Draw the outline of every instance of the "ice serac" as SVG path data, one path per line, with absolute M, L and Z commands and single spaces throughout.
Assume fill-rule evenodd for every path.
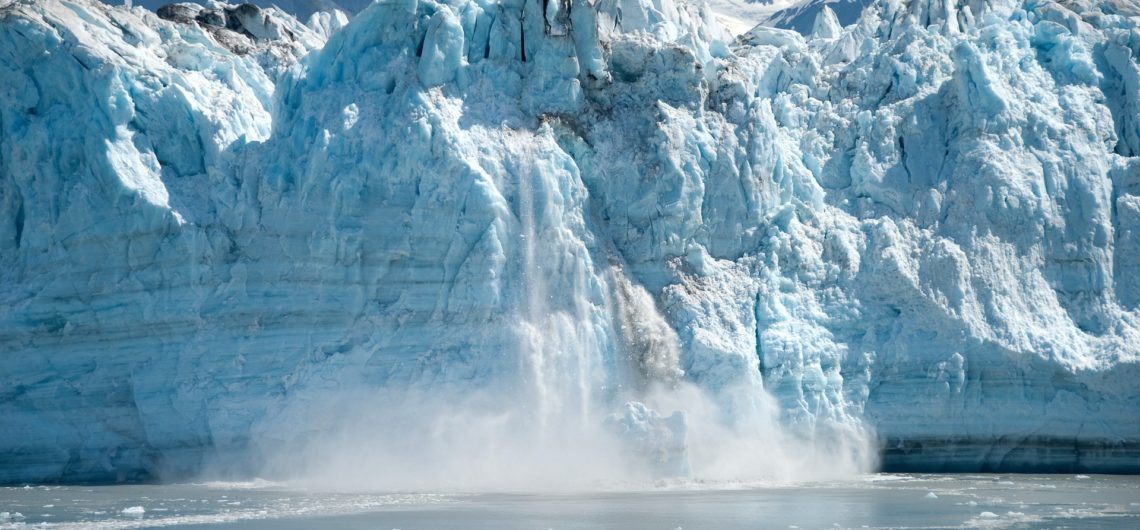
M 0 481 L 136 479 L 194 471 L 210 460 L 253 461 L 336 423 L 338 397 L 387 396 L 374 407 L 400 407 L 401 390 L 455 395 L 496 394 L 526 405 L 524 425 L 602 425 L 668 473 L 702 473 L 700 442 L 709 425 L 661 392 L 695 392 L 712 403 L 719 432 L 747 435 L 770 420 L 807 447 L 844 447 L 873 430 L 882 439 L 887 468 L 1135 471 L 1140 445 L 1140 314 L 1140 179 L 1138 27 L 1127 7 L 1105 2 L 877 2 L 845 30 L 824 14 L 814 37 L 761 26 L 734 42 L 705 9 L 678 2 L 623 0 L 587 2 L 389 0 L 369 6 L 346 25 L 326 17 L 306 26 L 271 9 L 186 7 L 157 15 L 84 1 L 0 2 L 0 440 Z

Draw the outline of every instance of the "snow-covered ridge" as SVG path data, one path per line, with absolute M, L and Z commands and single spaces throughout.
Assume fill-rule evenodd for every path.
M 1140 41 L 1136 16 L 1099 2 L 878 2 L 847 30 L 822 19 L 812 36 L 761 27 L 734 41 L 705 9 L 667 0 L 586 2 L 389 0 L 365 9 L 342 29 L 331 19 L 305 26 L 278 12 L 244 32 L 143 10 L 112 8 L 87 0 L 49 0 L 0 6 L 0 481 L 114 480 L 193 472 L 209 461 L 256 460 L 352 418 L 349 408 L 410 409 L 400 395 L 510 396 L 521 425 L 609 425 L 671 467 L 700 474 L 706 434 L 805 442 L 797 447 L 857 452 L 869 430 L 887 442 L 886 464 L 932 469 L 1136 469 L 1140 321 Z M 677 395 L 711 402 L 714 432 Z
M 875 2 L 868 0 L 802 0 L 768 15 L 763 21 L 763 25 L 786 29 L 790 29 L 806 35 L 811 33 L 817 20 L 823 12 L 830 11 L 838 23 L 843 26 L 849 25 L 857 20 L 866 6 Z

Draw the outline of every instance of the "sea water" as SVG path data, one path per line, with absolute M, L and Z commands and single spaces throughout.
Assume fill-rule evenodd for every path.
M 1140 528 L 1140 476 L 875 474 L 848 481 L 786 485 L 668 482 L 640 485 L 600 484 L 597 491 L 568 493 L 458 493 L 436 492 L 368 493 L 316 491 L 297 486 L 263 481 L 160 485 L 78 486 L 32 485 L 0 489 L 0 529 L 31 528 L 76 529 L 188 528 L 205 529 L 422 529 L 445 528 L 505 529 L 596 529 L 855 528 Z

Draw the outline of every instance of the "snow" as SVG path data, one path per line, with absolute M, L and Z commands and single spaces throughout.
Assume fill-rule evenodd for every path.
M 858 20 L 863 10 L 868 6 L 879 3 L 872 0 L 802 0 L 765 14 L 765 18 L 761 19 L 759 23 L 769 26 L 785 29 L 793 30 L 805 35 L 813 34 L 821 16 L 833 19 L 835 24 L 841 27 L 849 26 Z
M 372 5 L 352 18 L 318 13 L 307 26 L 281 11 L 188 7 L 176 18 L 82 0 L 7 1 L 0 9 L 0 412 L 0 482 L 120 480 L 175 476 L 215 465 L 235 470 L 357 417 L 359 409 L 415 408 L 398 395 L 483 396 L 514 408 L 509 425 L 544 430 L 605 426 L 665 474 L 702 471 L 703 456 L 757 454 L 755 444 L 710 445 L 716 437 L 764 440 L 771 462 L 811 453 L 862 466 L 874 440 L 883 441 L 885 465 L 917 469 L 1076 469 L 1073 447 L 1088 470 L 1134 469 L 1138 441 L 1140 305 L 1140 150 L 1137 21 L 1114 4 L 1097 2 L 876 2 L 852 25 L 821 10 L 810 33 L 761 26 L 736 39 L 707 7 L 666 0 L 584 2 L 391 0 Z
M 793 8 L 801 2 L 797 0 L 708 0 L 707 5 L 715 14 L 719 22 L 735 34 L 741 34 L 762 23 L 771 16 L 776 13 Z
M 371 4 L 373 0 L 253 0 L 249 2 L 244 2 L 263 8 L 277 8 L 301 21 L 308 22 L 315 16 L 330 15 L 339 11 L 342 15 L 352 15 Z M 132 0 L 131 5 L 155 11 L 163 7 L 177 2 L 169 0 Z M 208 7 L 215 2 L 207 0 L 181 0 L 185 3 L 199 4 Z M 108 5 L 126 5 L 126 0 L 102 0 Z

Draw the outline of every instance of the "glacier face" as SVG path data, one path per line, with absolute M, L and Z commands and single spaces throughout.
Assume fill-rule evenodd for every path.
M 1095 2 L 877 2 L 846 30 L 823 19 L 810 36 L 762 26 L 734 41 L 705 8 L 667 1 L 393 0 L 372 5 L 349 22 L 321 14 L 306 26 L 274 10 L 232 13 L 240 32 L 202 22 L 80 0 L 0 1 L 0 434 L 0 481 L 125 480 L 190 473 L 212 462 L 258 461 L 361 417 L 358 409 L 409 410 L 420 396 L 491 396 L 521 411 L 509 422 L 569 433 L 584 424 L 624 436 L 674 469 L 700 474 L 702 433 L 785 437 L 828 448 L 877 435 L 888 468 L 1136 470 L 1140 410 L 1140 286 L 1140 26 L 1126 5 Z M 706 399 L 711 418 L 669 415 Z M 678 462 L 687 435 L 693 462 Z

